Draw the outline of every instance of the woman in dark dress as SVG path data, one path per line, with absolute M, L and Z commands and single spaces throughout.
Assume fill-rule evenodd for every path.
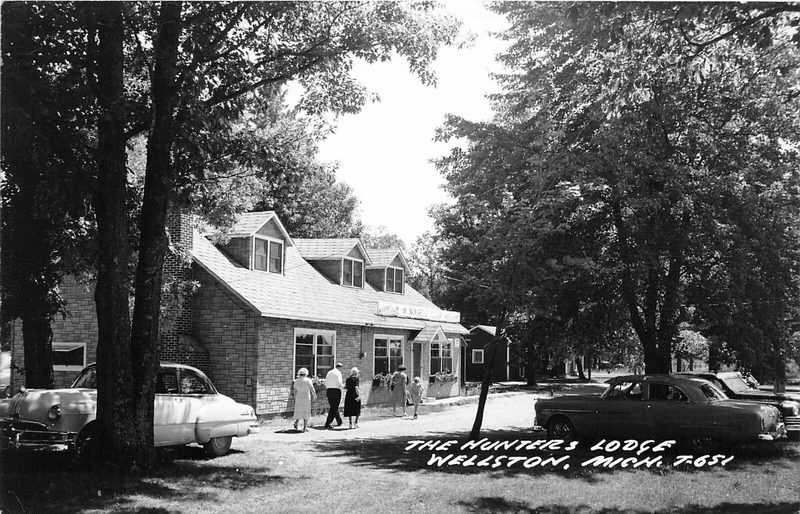
M 345 385 L 346 391 L 344 405 L 344 416 L 348 417 L 351 429 L 354 428 L 358 428 L 358 419 L 360 415 L 361 406 L 359 380 L 359 368 L 353 367 L 349 376 L 346 381 Z M 355 417 L 355 424 L 353 421 L 353 417 Z

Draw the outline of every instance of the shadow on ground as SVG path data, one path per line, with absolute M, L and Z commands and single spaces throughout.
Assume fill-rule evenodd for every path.
M 553 514 L 680 514 L 796 514 L 800 508 L 800 502 L 785 502 L 752 504 L 723 503 L 713 507 L 706 507 L 695 505 L 687 505 L 674 509 L 656 511 L 650 510 L 636 510 L 612 508 L 596 509 L 587 505 L 574 506 L 550 505 L 534 507 L 525 502 L 515 501 L 509 501 L 500 497 L 480 497 L 477 502 L 461 502 L 457 505 L 465 511 L 480 514 L 486 513 Z
M 166 501 L 217 501 L 217 491 L 245 491 L 272 483 L 285 481 L 285 477 L 276 474 L 268 467 L 254 467 L 240 468 L 224 465 L 224 459 L 209 460 L 201 447 L 184 447 L 172 451 L 164 465 L 146 474 L 124 473 L 111 473 L 78 467 L 69 452 L 30 452 L 24 453 L 4 452 L 0 466 L 2 481 L 0 489 L 0 510 L 5 513 L 59 512 L 70 513 L 88 510 L 124 509 L 131 497 L 144 497 Z M 135 512 L 168 512 L 159 508 L 149 508 Z M 232 455 L 240 452 L 232 450 Z
M 692 453 L 680 446 L 660 452 L 646 451 L 637 456 L 635 452 L 605 452 L 591 449 L 597 442 L 581 442 L 573 450 L 566 450 L 564 445 L 556 449 L 529 446 L 546 442 L 540 433 L 503 430 L 499 431 L 484 431 L 482 435 L 487 445 L 494 443 L 508 443 L 506 447 L 463 447 L 468 441 L 467 433 L 448 433 L 426 434 L 424 441 L 456 441 L 444 450 L 427 448 L 418 451 L 419 445 L 407 450 L 415 442 L 423 439 L 415 436 L 386 439 L 361 438 L 316 442 L 313 450 L 322 457 L 349 460 L 349 464 L 377 469 L 387 469 L 452 474 L 492 473 L 486 476 L 495 477 L 517 474 L 538 475 L 553 474 L 590 483 L 596 482 L 600 475 L 644 471 L 661 475 L 675 472 L 700 473 L 720 469 L 722 457 L 716 465 L 710 465 L 711 458 L 699 459 L 687 459 L 680 457 Z M 786 442 L 773 445 L 742 445 L 717 452 L 725 457 L 733 457 L 724 465 L 726 469 L 733 470 L 756 466 L 764 473 L 774 473 L 777 468 L 793 468 L 800 457 L 800 445 Z M 511 457 L 517 458 L 513 463 Z

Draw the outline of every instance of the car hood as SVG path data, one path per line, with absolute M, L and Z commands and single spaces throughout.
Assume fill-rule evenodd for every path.
M 19 416 L 19 418 L 45 422 L 48 409 L 55 405 L 60 405 L 62 415 L 94 413 L 96 409 L 97 393 L 95 389 L 65 388 L 63 389 L 31 389 L 17 394 L 9 400 L 7 405 L 0 406 L 0 416 Z

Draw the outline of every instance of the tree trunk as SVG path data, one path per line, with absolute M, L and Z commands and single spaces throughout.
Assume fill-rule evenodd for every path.
M 581 356 L 576 356 L 574 359 L 574 363 L 575 363 L 578 375 L 579 380 L 586 381 L 587 379 L 584 373 L 583 365 Z
M 480 436 L 483 417 L 489 389 L 492 383 L 492 372 L 498 349 L 505 346 L 504 340 L 506 311 L 504 310 L 499 314 L 498 319 L 493 346 L 486 368 L 486 372 L 482 383 L 476 416 L 470 435 L 470 440 L 477 440 Z
M 165 228 L 170 196 L 174 184 L 171 162 L 171 149 L 174 138 L 174 112 L 176 96 L 175 84 L 181 9 L 181 2 L 161 2 L 159 30 L 154 47 L 155 62 L 151 88 L 153 100 L 153 126 L 148 139 L 144 195 L 140 225 L 139 261 L 136 272 L 135 291 L 135 303 L 131 333 L 134 386 L 137 400 L 136 421 L 138 439 L 137 444 L 141 460 L 150 460 L 153 443 L 153 420 L 155 376 L 159 363 L 159 327 L 164 263 L 168 246 Z
M 3 78 L 0 99 L 2 103 L 2 129 L 3 169 L 7 174 L 3 183 L 2 261 L 1 291 L 2 321 L 22 318 L 25 383 L 28 388 L 53 388 L 51 332 L 50 323 L 59 306 L 52 289 L 58 281 L 52 266 L 53 255 L 49 235 L 52 230 L 52 224 L 38 198 L 45 171 L 36 165 L 39 159 L 46 161 L 48 148 L 41 148 L 38 144 L 36 125 L 38 104 L 36 96 L 37 86 L 42 80 L 34 67 L 33 56 L 38 49 L 34 47 L 30 15 L 32 6 L 21 2 L 7 2 L 2 4 L 2 68 Z
M 123 103 L 123 73 L 124 65 L 122 4 L 115 2 L 99 2 L 90 6 L 94 26 L 90 26 L 90 52 L 94 52 L 97 76 L 96 94 L 101 110 L 98 121 L 98 175 L 95 198 L 95 205 L 98 233 L 98 271 L 95 295 L 98 325 L 97 368 L 98 390 L 97 419 L 101 428 L 100 437 L 107 457 L 121 465 L 132 463 L 135 457 L 135 407 L 131 360 L 128 279 L 129 254 L 127 200 L 127 172 L 125 164 L 125 119 Z M 98 43 L 94 44 L 94 32 L 98 33 Z

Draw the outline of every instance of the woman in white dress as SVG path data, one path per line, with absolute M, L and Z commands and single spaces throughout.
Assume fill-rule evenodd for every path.
M 292 390 L 295 397 L 294 418 L 294 428 L 298 430 L 298 422 L 302 419 L 303 423 L 303 427 L 302 431 L 306 433 L 308 421 L 311 415 L 311 406 L 312 400 L 316 398 L 316 394 L 313 383 L 308 377 L 308 370 L 302 367 L 298 372 L 298 376 L 293 383 Z

